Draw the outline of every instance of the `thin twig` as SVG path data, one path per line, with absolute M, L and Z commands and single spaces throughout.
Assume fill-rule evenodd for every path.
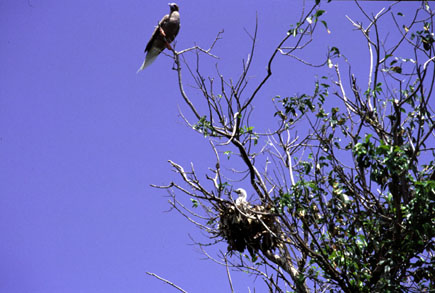
M 182 292 L 186 293 L 188 292 L 184 290 L 180 287 L 174 284 L 174 283 L 159 276 L 154 273 L 148 272 L 145 273 L 156 278 L 168 284 Z

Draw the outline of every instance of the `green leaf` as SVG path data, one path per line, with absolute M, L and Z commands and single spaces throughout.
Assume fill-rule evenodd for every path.
M 199 204 L 198 200 L 192 198 L 190 199 L 192 203 L 192 207 L 194 208 L 197 208 Z
M 317 10 L 314 16 L 315 16 L 316 20 L 318 18 L 325 13 L 325 10 Z
M 330 50 L 330 51 L 332 54 L 332 56 L 339 56 L 340 54 L 340 52 L 338 48 L 336 47 L 332 47 Z
M 402 68 L 399 66 L 393 66 L 395 67 L 391 67 L 390 70 L 391 71 L 401 74 L 402 72 Z
M 327 24 L 326 21 L 322 20 L 321 21 L 321 22 L 324 26 L 326 29 L 328 34 L 332 33 L 331 32 L 329 29 Z

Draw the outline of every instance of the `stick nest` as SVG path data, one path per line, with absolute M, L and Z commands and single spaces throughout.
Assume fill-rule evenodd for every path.
M 243 206 L 237 206 L 233 204 L 229 204 L 222 207 L 220 212 L 219 229 L 219 236 L 226 240 L 229 252 L 236 251 L 243 252 L 246 248 L 253 258 L 259 251 L 272 251 L 277 247 L 279 239 L 280 231 L 277 218 L 272 212 L 271 207 L 260 205 L 251 206 L 247 205 Z

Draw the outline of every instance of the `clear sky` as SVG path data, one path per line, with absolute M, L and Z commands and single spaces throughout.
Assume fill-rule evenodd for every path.
M 170 280 L 190 292 L 229 292 L 225 268 L 205 259 L 197 247 L 191 245 L 190 235 L 201 237 L 185 219 L 175 212 L 167 213 L 168 205 L 165 191 L 152 189 L 149 184 L 165 184 L 176 178 L 167 162 L 168 158 L 186 166 L 193 160 L 199 171 L 205 171 L 214 158 L 206 140 L 185 126 L 177 111 L 189 112 L 179 94 L 171 59 L 162 55 L 149 67 L 139 74 L 135 74 L 144 59 L 143 50 L 156 24 L 169 9 L 166 1 L 88 1 L 0 0 L 0 233 L 0 292 L 177 292 L 172 288 L 144 273 L 150 271 Z M 253 85 L 264 76 L 266 62 L 276 46 L 300 15 L 301 1 L 259 0 L 188 1 L 178 1 L 181 17 L 181 29 L 175 47 L 180 50 L 196 44 L 207 48 L 220 30 L 224 29 L 223 39 L 217 44 L 215 53 L 222 58 L 218 61 L 223 74 L 236 79 L 249 52 L 250 40 L 244 30 L 253 31 L 257 12 L 259 21 L 258 45 L 251 74 Z M 353 3 L 342 1 L 324 6 L 331 34 L 319 28 L 318 41 L 305 53 L 315 61 L 322 61 L 327 45 L 335 45 L 364 72 L 368 72 L 366 44 L 346 19 L 345 14 L 363 19 Z M 312 91 L 314 73 L 304 71 L 294 59 L 282 57 L 274 64 L 274 74 L 269 86 L 259 95 L 254 105 L 266 109 L 257 114 L 256 119 L 272 115 L 271 98 L 278 94 L 284 95 Z M 233 275 L 236 292 L 245 292 L 263 282 L 238 274 Z M 374 12 L 387 5 L 383 2 L 363 3 Z M 187 88 L 193 101 L 198 103 L 202 98 L 193 88 Z M 405 4 L 409 7 L 420 5 L 416 2 Z

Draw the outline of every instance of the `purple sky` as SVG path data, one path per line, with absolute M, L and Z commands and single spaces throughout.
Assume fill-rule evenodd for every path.
M 177 213 L 164 213 L 168 208 L 166 191 L 151 189 L 150 184 L 165 184 L 176 178 L 167 162 L 168 158 L 187 167 L 192 160 L 199 171 L 205 171 L 214 158 L 206 140 L 186 127 L 179 116 L 178 108 L 189 113 L 180 96 L 170 58 L 162 55 L 149 67 L 139 74 L 135 74 L 144 59 L 143 50 L 156 24 L 169 9 L 166 1 L 86 1 L 0 0 L 0 85 L 0 190 L 0 230 L 3 238 L 0 244 L 0 292 L 177 292 L 173 288 L 145 274 L 148 270 L 174 282 L 190 292 L 229 292 L 225 268 L 205 260 L 197 247 L 192 246 L 188 234 L 198 235 L 193 226 Z M 215 53 L 220 56 L 220 70 L 228 77 L 237 78 L 241 68 L 241 60 L 249 54 L 250 41 L 244 30 L 253 31 L 257 11 L 259 20 L 258 45 L 251 74 L 253 85 L 264 76 L 266 61 L 291 24 L 296 22 L 300 14 L 300 1 L 229 1 L 179 1 L 182 28 L 177 38 L 176 49 L 181 50 L 195 44 L 208 48 L 219 30 L 225 30 L 222 40 L 217 44 Z M 328 45 L 337 46 L 363 73 L 368 72 L 366 44 L 345 18 L 345 14 L 363 19 L 352 2 L 324 5 L 331 34 L 319 27 L 318 41 L 305 52 L 314 61 L 322 61 Z M 274 66 L 274 74 L 269 85 L 260 94 L 253 105 L 266 109 L 255 114 L 257 121 L 273 114 L 270 99 L 277 94 L 286 95 L 312 90 L 315 73 L 298 69 L 302 67 L 294 60 L 281 56 Z M 233 273 L 236 292 L 246 292 L 256 286 L 262 287 L 262 281 L 244 277 L 242 273 Z M 188 87 L 193 102 L 202 101 L 199 93 Z M 385 3 L 363 3 L 377 12 Z M 263 131 L 272 125 L 258 125 Z M 407 3 L 408 8 L 419 3 Z

